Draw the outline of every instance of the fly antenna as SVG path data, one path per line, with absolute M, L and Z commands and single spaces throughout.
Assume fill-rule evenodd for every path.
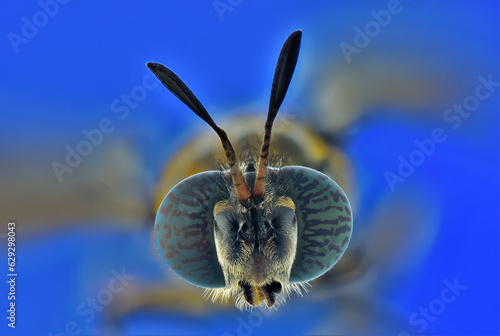
M 280 53 L 274 75 L 267 118 L 265 125 L 265 133 L 262 146 L 257 173 L 253 190 L 254 201 L 258 203 L 262 201 L 264 196 L 270 141 L 273 122 L 286 95 L 287 90 L 294 72 L 300 48 L 302 30 L 297 30 L 290 35 L 284 43 Z
M 225 131 L 216 124 L 202 104 L 189 88 L 175 73 L 165 66 L 159 63 L 149 61 L 146 65 L 163 84 L 168 89 L 180 100 L 202 119 L 216 132 L 220 139 L 226 155 L 228 159 L 235 191 L 240 202 L 248 209 L 251 204 L 251 192 L 248 184 L 239 167 L 234 150 L 229 140 Z

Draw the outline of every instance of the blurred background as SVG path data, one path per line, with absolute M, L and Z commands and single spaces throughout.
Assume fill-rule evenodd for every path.
M 6 1 L 0 23 L 1 41 L 0 202 L 1 335 L 349 335 L 488 335 L 500 333 L 499 222 L 499 5 L 497 1 L 272 1 L 221 0 L 209 1 L 86 2 L 47 0 L 25 2 Z M 169 66 L 186 82 L 229 135 L 242 155 L 260 145 L 274 69 L 284 39 L 296 29 L 303 29 L 301 52 L 293 79 L 276 124 L 271 146 L 286 164 L 306 165 L 325 172 L 340 184 L 352 202 L 355 228 L 349 249 L 335 268 L 316 281 L 303 297 L 294 295 L 277 311 L 239 312 L 232 302 L 214 304 L 203 297 L 203 290 L 185 283 L 165 266 L 155 247 L 153 235 L 154 215 L 162 198 L 175 183 L 196 172 L 216 168 L 221 146 L 212 131 L 158 82 L 144 65 L 152 60 Z M 8 221 L 16 221 L 16 329 L 8 328 L 7 226 Z

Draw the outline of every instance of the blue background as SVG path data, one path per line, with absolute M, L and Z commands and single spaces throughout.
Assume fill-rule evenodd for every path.
M 499 96 L 498 87 L 454 130 L 443 118 L 445 111 L 474 93 L 481 76 L 499 82 L 499 7 L 496 1 L 461 2 L 401 1 L 402 10 L 348 61 L 341 52 L 340 43 L 354 44 L 355 28 L 374 20 L 371 11 L 387 10 L 388 1 L 234 1 L 229 10 L 218 14 L 212 1 L 66 2 L 6 1 L 0 23 L 0 103 L 0 248 L 0 278 L 7 279 L 7 221 L 17 221 L 16 330 L 6 327 L 7 289 L 4 279 L 0 286 L 1 335 L 61 335 L 73 321 L 80 335 L 121 334 L 139 335 L 236 334 L 464 334 L 468 335 L 499 334 L 499 322 Z M 156 83 L 145 66 L 146 61 L 160 61 L 176 71 L 200 98 L 216 120 L 223 120 L 227 111 L 253 102 L 265 111 L 277 55 L 285 38 L 294 30 L 303 29 L 301 56 L 285 103 L 303 112 L 296 121 L 306 120 L 322 133 L 342 138 L 342 148 L 352 163 L 356 186 L 355 224 L 368 236 L 353 235 L 353 246 L 363 246 L 375 260 L 366 274 L 351 281 L 329 296 L 328 288 L 316 293 L 314 284 L 305 298 L 293 297 L 277 312 L 238 312 L 234 307 L 206 304 L 198 310 L 136 308 L 111 320 L 109 311 L 138 299 L 148 289 L 164 286 L 182 286 L 162 264 L 152 241 L 152 191 L 169 157 L 201 123 L 160 84 L 147 91 L 123 120 L 111 105 L 146 82 Z M 79 165 L 59 181 L 52 167 L 53 161 L 64 163 L 68 146 L 74 149 L 83 138 L 82 131 L 94 129 L 107 117 L 114 127 Z M 447 137 L 405 181 L 390 188 L 385 176 L 388 171 L 397 173 L 400 155 L 406 158 L 417 148 L 414 141 L 429 138 L 435 128 L 442 128 Z M 108 285 L 114 270 L 120 273 L 124 269 L 133 279 L 90 322 L 76 308 Z M 425 325 L 411 323 L 411 315 L 439 300 L 447 282 L 455 281 L 467 288 Z M 407 210 L 406 217 L 420 228 L 417 245 L 409 232 L 398 238 L 398 230 L 377 231 L 377 225 Z M 20 45 L 12 42 L 14 34 L 22 37 L 25 24 L 39 19 L 39 25 Z M 400 243 L 400 250 L 382 251 L 386 238 Z M 39 14 L 48 2 L 53 16 Z

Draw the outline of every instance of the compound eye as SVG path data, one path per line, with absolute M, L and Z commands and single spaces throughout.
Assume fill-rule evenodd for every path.
M 225 286 L 225 281 L 221 267 L 218 261 L 214 238 L 214 219 L 213 215 L 217 192 L 217 183 L 221 173 L 217 171 L 199 173 L 180 182 L 166 195 L 159 208 L 155 221 L 155 236 L 158 249 L 166 264 L 176 273 L 185 280 L 197 286 L 207 288 L 221 288 Z
M 297 166 L 286 166 L 281 169 L 281 173 L 287 178 L 290 190 L 290 195 L 296 206 L 297 228 L 297 253 L 292 268 L 290 280 L 296 283 L 306 282 L 315 279 L 331 269 L 344 253 L 350 241 L 353 224 L 351 207 L 345 192 L 331 179 L 322 173 L 309 168 Z

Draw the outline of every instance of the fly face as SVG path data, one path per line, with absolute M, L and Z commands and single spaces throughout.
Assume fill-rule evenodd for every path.
M 262 302 L 271 307 L 282 298 L 281 292 L 288 294 L 290 290 L 297 287 L 290 284 L 290 273 L 296 253 L 297 239 L 297 219 L 295 213 L 295 205 L 289 194 L 287 181 L 279 174 L 279 170 L 268 168 L 268 178 L 266 192 L 263 201 L 248 208 L 243 207 L 232 192 L 233 188 L 229 176 L 225 176 L 224 183 L 220 187 L 219 199 L 214 208 L 214 215 L 215 243 L 218 259 L 224 274 L 226 285 L 224 289 L 212 291 L 214 297 L 221 297 L 235 296 L 238 307 L 247 304 L 257 307 Z M 252 187 L 256 176 L 254 165 L 249 163 L 246 168 L 245 178 Z
M 327 176 L 312 169 L 296 166 L 278 168 L 268 167 L 268 156 L 273 122 L 283 101 L 294 71 L 300 47 L 301 31 L 296 31 L 287 38 L 281 51 L 274 76 L 268 113 L 259 161 L 255 162 L 238 163 L 234 150 L 224 130 L 217 126 L 201 103 L 181 79 L 169 69 L 158 63 L 146 64 L 166 87 L 210 126 L 219 136 L 229 163 L 229 169 L 222 171 L 210 171 L 194 175 L 182 181 L 169 192 L 159 208 L 155 223 L 155 236 L 160 253 L 173 271 L 192 284 L 212 290 L 213 298 L 235 296 L 238 308 L 260 305 L 264 303 L 269 307 L 282 300 L 292 291 L 300 292 L 300 288 L 327 271 L 338 261 L 346 249 L 350 239 L 352 228 L 351 208 L 347 198 L 339 186 Z

